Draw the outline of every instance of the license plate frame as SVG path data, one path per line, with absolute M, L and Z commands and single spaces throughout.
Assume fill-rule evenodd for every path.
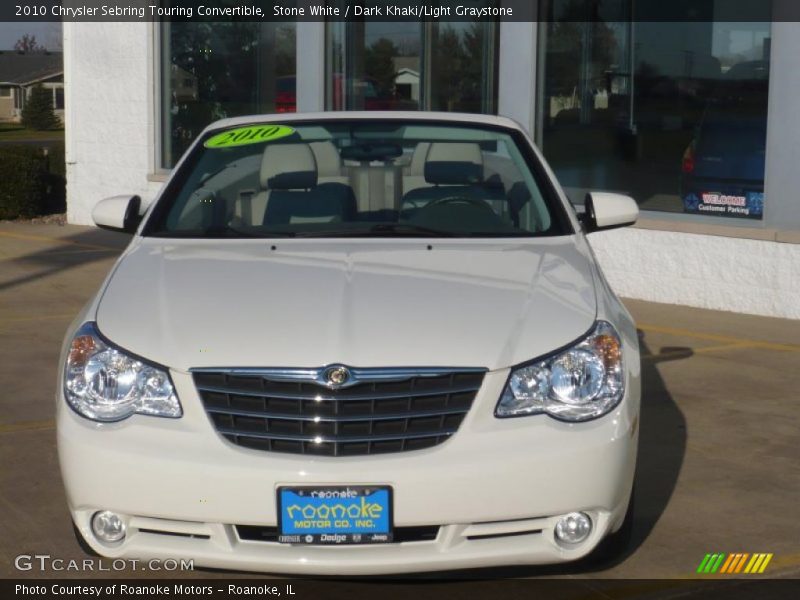
M 286 544 L 319 545 L 357 545 L 391 543 L 393 539 L 393 488 L 388 485 L 325 485 L 283 485 L 276 488 L 278 535 L 278 542 Z M 300 511 L 306 508 L 305 516 L 313 514 L 313 518 L 305 518 Z

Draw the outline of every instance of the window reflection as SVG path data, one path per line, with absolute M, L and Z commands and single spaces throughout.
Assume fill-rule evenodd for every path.
M 497 24 L 448 22 L 425 23 L 403 22 L 399 23 L 359 22 L 340 23 L 330 22 L 327 26 L 328 37 L 327 66 L 327 108 L 334 110 L 435 110 L 492 113 L 496 112 L 497 85 L 495 64 L 497 59 Z
M 629 0 L 591 1 L 555 0 L 547 4 L 550 22 L 542 24 L 546 48 L 543 67 L 543 149 L 571 198 L 580 204 L 588 189 L 621 191 L 635 197 L 642 209 L 732 217 L 762 218 L 770 37 L 769 13 L 758 23 L 713 21 L 716 6 L 709 0 L 694 3 L 696 14 L 710 20 L 701 22 L 664 22 L 632 21 L 633 3 Z M 641 19 L 657 9 L 657 0 L 635 2 L 636 16 Z
M 328 77 L 328 107 L 334 110 L 416 110 L 420 108 L 422 31 L 418 23 L 349 22 L 329 24 Z
M 495 113 L 496 83 L 495 77 L 496 37 L 496 28 L 489 24 L 453 22 L 455 23 L 434 23 L 431 48 L 431 110 L 483 113 Z
M 239 22 L 187 23 L 167 23 L 162 25 L 162 166 L 170 169 L 204 127 L 217 119 L 261 112 L 293 112 L 296 108 L 295 73 L 296 36 L 294 23 L 264 24 Z

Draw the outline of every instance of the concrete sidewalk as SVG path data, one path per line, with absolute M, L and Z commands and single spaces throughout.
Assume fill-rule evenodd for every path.
M 638 324 L 644 354 L 643 363 L 644 390 L 635 524 L 632 544 L 624 557 L 612 563 L 525 569 L 492 570 L 483 576 L 553 576 L 631 578 L 692 578 L 706 552 L 774 552 L 766 577 L 800 577 L 800 520 L 795 516 L 800 492 L 800 413 L 797 402 L 800 379 L 800 322 L 756 317 L 632 301 L 626 301 Z M 0 476 L 0 577 L 89 576 L 93 574 L 16 572 L 12 559 L 20 553 L 40 553 L 65 558 L 84 557 L 73 538 L 58 470 L 53 423 L 55 386 L 59 348 L 67 325 L 100 285 L 129 238 L 124 235 L 76 226 L 0 224 L 0 460 L 3 466 Z M 156 573 L 125 572 L 96 573 L 95 576 L 160 576 Z M 215 572 L 174 574 L 178 576 L 219 577 Z

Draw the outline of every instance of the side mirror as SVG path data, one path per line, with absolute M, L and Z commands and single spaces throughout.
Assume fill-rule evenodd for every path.
M 602 192 L 591 192 L 586 195 L 584 206 L 584 212 L 580 217 L 585 233 L 606 230 L 628 226 L 636 222 L 639 212 L 638 206 L 632 198 L 621 194 Z
M 96 225 L 101 228 L 129 233 L 134 233 L 143 218 L 140 214 L 141 204 L 141 197 L 137 196 L 115 196 L 101 200 L 94 208 L 92 212 L 92 218 Z

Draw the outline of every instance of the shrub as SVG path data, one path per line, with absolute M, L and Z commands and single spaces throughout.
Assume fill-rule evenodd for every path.
M 41 130 L 55 129 L 62 124 L 54 112 L 53 103 L 52 91 L 44 88 L 40 83 L 32 88 L 30 94 L 26 100 L 25 105 L 22 111 L 22 122 L 25 127 L 30 129 Z
M 51 174 L 58 176 L 66 177 L 65 145 L 63 141 L 59 141 L 49 144 L 48 153 L 48 169 Z
M 65 150 L 64 142 L 55 142 L 48 149 L 47 157 L 48 163 L 48 180 L 47 201 L 43 208 L 45 212 L 49 214 L 56 213 L 62 213 L 66 211 L 66 173 Z
M 50 177 L 47 167 L 47 159 L 41 149 L 24 146 L 5 146 L 0 148 L 0 219 L 14 219 L 20 217 L 33 217 L 41 214 L 48 209 L 48 185 Z

